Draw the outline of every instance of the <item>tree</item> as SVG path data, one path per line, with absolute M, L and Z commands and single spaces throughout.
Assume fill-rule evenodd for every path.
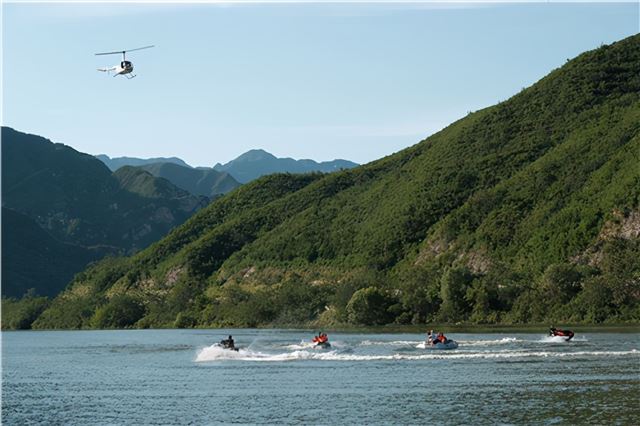
M 392 320 L 391 315 L 388 309 L 393 303 L 391 299 L 375 287 L 369 287 L 356 291 L 353 295 L 346 308 L 349 322 L 356 324 L 371 325 L 379 325 L 388 323 Z
M 551 304 L 565 303 L 572 299 L 580 290 L 583 277 L 582 273 L 573 265 L 562 263 L 564 264 L 555 264 L 548 267 L 545 272 L 542 278 L 542 288 L 544 292 Z
M 454 267 L 447 270 L 442 277 L 441 282 L 441 295 L 442 303 L 439 316 L 443 321 L 454 322 L 464 319 L 469 309 L 466 299 L 466 295 L 468 287 L 473 280 L 473 276 L 467 267 Z
M 92 325 L 97 328 L 122 328 L 129 327 L 136 323 L 144 315 L 145 310 L 141 303 L 136 299 L 128 295 L 115 295 L 108 303 L 97 309 L 92 319 Z

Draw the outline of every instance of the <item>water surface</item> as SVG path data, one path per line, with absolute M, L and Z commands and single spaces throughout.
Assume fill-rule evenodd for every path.
M 592 333 L 579 334 L 569 343 L 538 334 L 447 334 L 461 345 L 456 350 L 438 351 L 424 348 L 422 334 L 330 334 L 332 349 L 320 350 L 311 348 L 309 331 L 283 330 L 135 330 L 127 331 L 2 332 L 2 420 L 4 424 L 213 424 L 218 423 L 427 424 L 638 424 L 640 417 L 640 336 L 636 334 Z M 211 345 L 232 333 L 241 351 L 227 351 Z

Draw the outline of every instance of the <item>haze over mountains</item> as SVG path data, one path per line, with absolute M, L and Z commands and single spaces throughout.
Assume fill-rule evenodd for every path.
M 229 176 L 241 183 L 246 183 L 265 175 L 275 173 L 307 173 L 316 172 L 329 173 L 358 166 L 358 164 L 347 160 L 338 159 L 330 161 L 318 162 L 308 159 L 297 160 L 290 158 L 278 158 L 262 149 L 253 149 L 224 164 L 217 163 L 213 168 L 201 167 L 194 168 L 177 157 L 144 159 L 131 157 L 118 157 L 112 159 L 105 155 L 95 156 L 114 171 L 123 166 L 141 166 L 156 176 L 164 177 L 172 181 L 176 185 L 185 189 L 199 187 L 191 193 L 205 195 L 202 182 L 212 180 L 227 180 L 220 188 L 225 188 L 233 186 L 232 182 L 224 176 Z M 156 164 L 171 164 L 172 166 L 164 168 Z M 215 190 L 211 193 L 219 194 L 227 191 Z M 173 165 L 182 166 L 181 170 Z M 193 172 L 199 170 L 200 174 Z M 190 172 L 184 169 L 192 169 Z
M 261 149 L 254 149 L 243 154 L 228 163 L 222 164 L 219 163 L 214 166 L 214 170 L 228 172 L 237 180 L 242 183 L 247 183 L 262 176 L 274 173 L 304 173 L 317 172 L 328 173 L 351 168 L 358 166 L 358 164 L 347 160 L 336 159 L 338 160 L 319 162 L 307 159 L 295 160 L 291 158 L 278 158 L 271 154 Z
M 157 243 L 133 256 L 106 260 L 87 269 L 32 323 L 35 328 L 304 325 L 458 322 L 491 323 L 640 321 L 640 78 L 640 34 L 581 55 L 505 102 L 473 113 L 410 148 L 363 166 L 330 174 L 272 175 L 257 179 L 214 201 Z M 230 171 L 232 164 L 215 168 Z M 251 163 L 253 154 L 239 163 Z
M 115 171 L 121 167 L 126 166 L 140 166 L 159 163 L 170 163 L 185 167 L 192 167 L 178 157 L 160 157 L 144 159 L 133 157 L 120 157 L 110 158 L 109 156 L 102 154 L 94 156 L 105 164 L 110 170 Z

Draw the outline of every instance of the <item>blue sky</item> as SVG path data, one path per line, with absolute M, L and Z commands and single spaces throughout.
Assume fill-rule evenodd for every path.
M 492 3 L 314 4 L 3 4 L 3 124 L 26 132 L 39 134 L 87 153 L 138 157 L 179 156 L 192 165 L 205 166 L 228 161 L 251 148 L 262 148 L 278 156 L 324 160 L 343 158 L 366 163 L 411 145 L 471 112 L 506 99 L 582 52 L 639 32 L 639 7 L 637 2 L 596 4 L 590 3 L 560 4 L 554 2 L 514 4 Z M 155 43 L 156 48 L 130 54 L 138 77 L 130 81 L 95 71 L 97 67 L 119 63 L 119 57 L 94 56 L 95 52 L 133 48 Z

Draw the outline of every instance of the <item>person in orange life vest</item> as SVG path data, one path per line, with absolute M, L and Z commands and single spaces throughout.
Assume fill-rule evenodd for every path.
M 325 334 L 321 332 L 319 332 L 317 336 L 314 337 L 312 341 L 315 343 L 324 343 L 328 341 L 328 336 Z

